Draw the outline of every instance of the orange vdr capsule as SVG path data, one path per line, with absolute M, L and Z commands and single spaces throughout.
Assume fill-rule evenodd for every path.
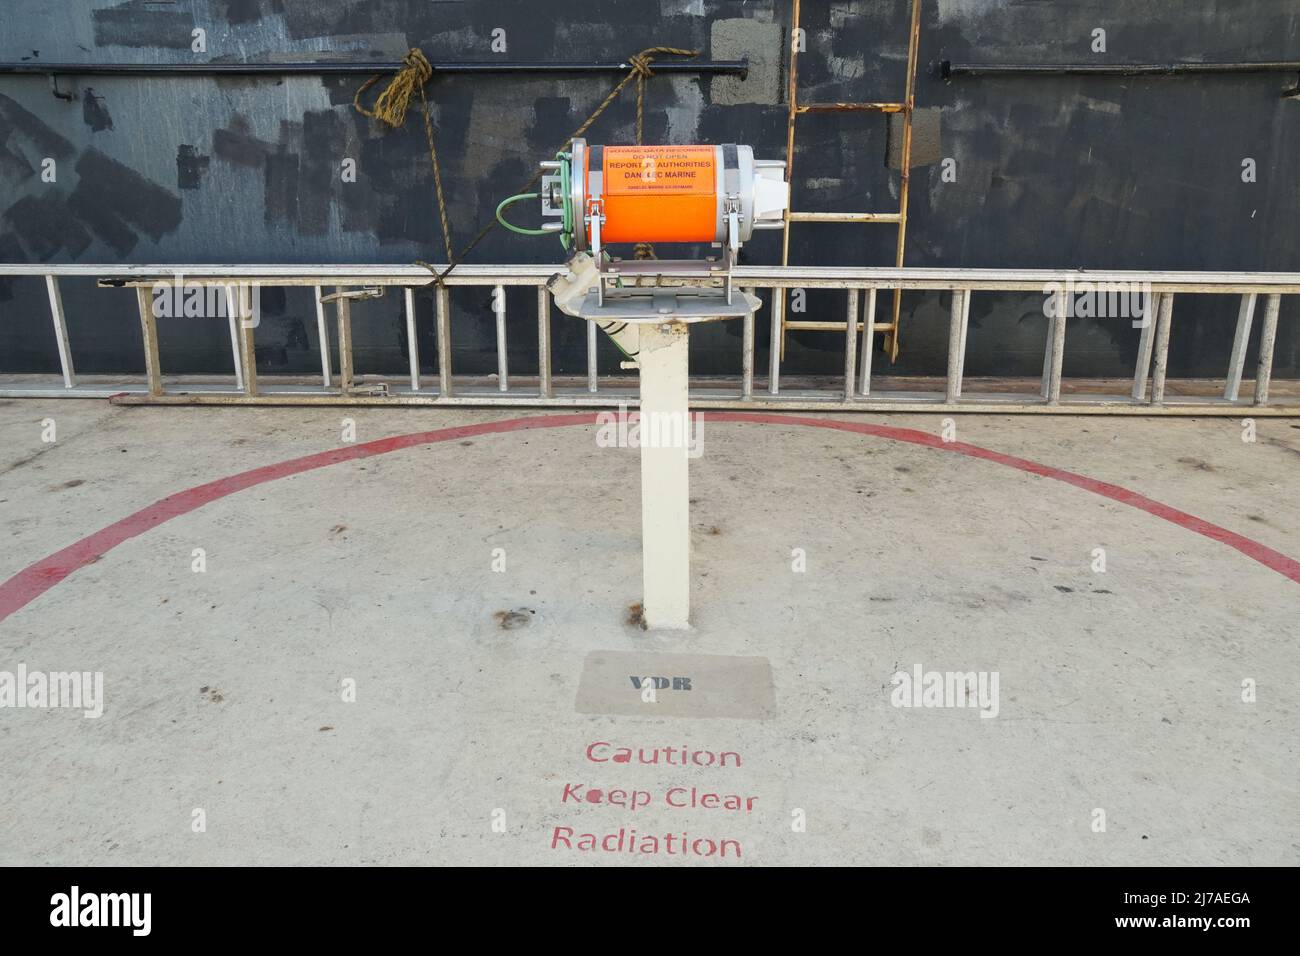
M 602 151 L 602 164 L 605 225 L 603 237 L 606 242 L 718 242 L 718 221 L 720 205 L 721 147 L 698 146 L 649 146 L 605 147 Z
M 543 181 L 543 215 L 563 222 L 545 225 L 546 232 L 560 232 L 571 251 L 587 251 L 618 243 L 732 243 L 733 248 L 750 239 L 755 229 L 781 229 L 788 198 L 783 161 L 756 161 L 751 147 L 742 145 L 618 146 L 588 145 L 585 140 L 575 139 L 569 152 L 560 153 L 555 161 L 542 164 L 544 169 L 555 172 Z

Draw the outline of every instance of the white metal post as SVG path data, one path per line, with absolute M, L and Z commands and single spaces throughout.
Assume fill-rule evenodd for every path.
M 773 287 L 772 292 L 772 311 L 769 356 L 769 378 L 768 393 L 776 396 L 779 392 L 779 387 L 782 341 L 782 335 L 786 297 L 786 289 L 782 287 Z
M 1149 377 L 1155 330 L 1162 294 L 1149 292 L 1145 296 L 1146 303 L 1136 359 L 1134 381 L 1131 396 L 1135 401 L 1145 401 L 1148 377 Z
M 254 396 L 259 392 L 255 347 L 255 324 L 252 320 L 251 307 L 251 298 L 246 300 L 246 291 L 251 297 L 251 291 L 241 284 L 237 287 L 226 287 L 235 295 L 237 304 L 235 310 L 237 330 L 239 340 L 241 360 L 243 371 L 243 391 L 245 395 Z
M 439 398 L 451 397 L 454 393 L 454 386 L 452 370 L 451 321 L 449 288 L 444 284 L 438 286 L 435 294 L 436 316 L 436 327 L 439 375 Z
M 75 386 L 75 370 L 71 354 L 64 310 L 57 278 L 48 274 L 45 278 L 58 351 L 65 388 L 70 389 Z
M 1152 373 L 1151 392 L 1150 403 L 1158 405 L 1163 403 L 1166 385 L 1174 297 L 1174 293 L 1166 293 L 1161 296 L 1157 320 L 1154 350 L 1154 367 Z
M 1260 339 L 1255 391 L 1254 404 L 1260 406 L 1267 405 L 1280 309 L 1281 296 L 1277 294 L 1269 294 L 1267 299 Z
M 857 336 L 859 292 L 856 288 L 850 288 L 847 292 L 846 315 L 846 333 L 844 367 L 845 371 L 844 382 L 844 397 L 846 401 L 850 401 L 854 398 L 856 382 L 857 342 Z
M 755 336 L 755 317 L 752 311 L 743 318 L 742 337 L 742 369 L 741 400 L 753 400 Z M 752 288 L 745 288 L 744 292 L 751 295 L 756 294 L 756 290 Z
M 553 397 L 551 354 L 551 294 L 544 285 L 537 288 L 538 317 L 539 397 L 549 399 Z
M 1061 290 L 1056 293 L 1053 314 L 1049 322 L 1047 343 L 1045 349 L 1045 369 L 1041 389 L 1041 396 L 1051 405 L 1059 404 L 1061 394 L 1064 348 L 1071 297 L 1066 291 Z
M 331 388 L 332 380 L 330 345 L 324 304 L 322 300 L 322 288 L 318 284 L 314 289 L 314 295 L 317 319 L 318 338 L 320 346 L 321 367 L 323 388 Z M 238 366 L 238 353 L 236 347 L 236 358 Z M 237 384 L 242 390 L 242 381 Z M 232 338 L 232 344 L 237 344 L 236 340 Z M 232 334 L 234 329 L 232 325 Z
M 410 388 L 412 392 L 418 392 L 420 388 L 420 363 L 418 341 L 418 332 L 416 322 L 416 308 L 414 298 L 414 289 L 408 286 L 404 291 L 404 298 L 406 325 L 407 329 Z
M 863 317 L 863 334 L 859 367 L 859 383 L 858 394 L 863 397 L 868 397 L 870 393 L 871 370 L 874 344 L 874 322 L 876 310 L 877 289 L 871 288 L 866 291 L 865 313 Z
M 493 310 L 495 314 L 496 326 L 498 373 L 498 390 L 502 392 L 508 391 L 508 362 L 505 288 L 501 285 L 496 285 L 493 291 Z
M 242 392 L 244 388 L 243 359 L 239 329 L 240 313 L 237 291 L 235 284 L 227 284 L 224 289 L 232 356 L 236 386 L 237 390 Z
M 1258 293 L 1246 293 L 1242 295 L 1224 392 L 1224 400 L 1234 402 L 1238 400 L 1246 353 L 1258 297 Z
M 952 294 L 949 335 L 948 362 L 945 399 L 946 404 L 955 404 L 961 396 L 965 345 L 968 329 L 970 298 L 970 290 L 954 290 Z
M 690 547 L 688 465 L 690 428 L 688 382 L 688 325 L 678 323 L 642 325 L 637 359 L 640 367 L 640 458 L 641 462 L 644 616 L 647 627 L 658 629 L 684 629 L 689 627 Z

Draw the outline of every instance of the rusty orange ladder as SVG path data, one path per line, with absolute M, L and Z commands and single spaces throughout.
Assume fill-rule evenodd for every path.
M 801 45 L 800 22 L 800 0 L 793 0 L 791 28 L 786 159 L 787 178 L 793 195 L 793 165 L 797 116 L 810 113 L 866 113 L 903 114 L 899 208 L 897 212 L 800 212 L 787 210 L 784 218 L 781 265 L 789 266 L 789 226 L 795 222 L 848 223 L 886 223 L 898 226 L 895 267 L 903 267 L 909 194 L 915 92 L 920 25 L 920 0 L 912 0 L 905 93 L 903 102 L 866 102 L 798 103 L 798 55 Z M 787 321 L 785 295 L 783 290 L 774 302 L 773 324 L 780 337 L 780 356 L 784 355 L 786 330 L 846 331 L 847 321 Z M 884 345 L 892 360 L 898 357 L 901 290 L 894 290 L 892 322 L 875 323 L 873 307 L 860 325 L 867 337 L 874 332 L 886 332 Z M 771 381 L 775 387 L 778 374 L 777 350 L 773 349 Z

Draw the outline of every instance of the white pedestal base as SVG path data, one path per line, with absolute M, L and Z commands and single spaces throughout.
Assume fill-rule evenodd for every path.
M 688 326 L 680 323 L 642 325 L 637 358 L 640 368 L 640 456 L 641 466 L 644 609 L 645 626 L 652 629 L 684 629 L 689 627 L 690 547 L 688 466 L 691 434 L 688 395 Z

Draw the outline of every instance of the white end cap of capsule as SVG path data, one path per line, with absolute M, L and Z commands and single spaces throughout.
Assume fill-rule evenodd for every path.
M 760 168 L 755 169 L 754 190 L 754 204 L 753 211 L 755 222 L 768 221 L 780 221 L 789 205 L 789 185 L 784 181 L 782 169 L 768 168 Z

